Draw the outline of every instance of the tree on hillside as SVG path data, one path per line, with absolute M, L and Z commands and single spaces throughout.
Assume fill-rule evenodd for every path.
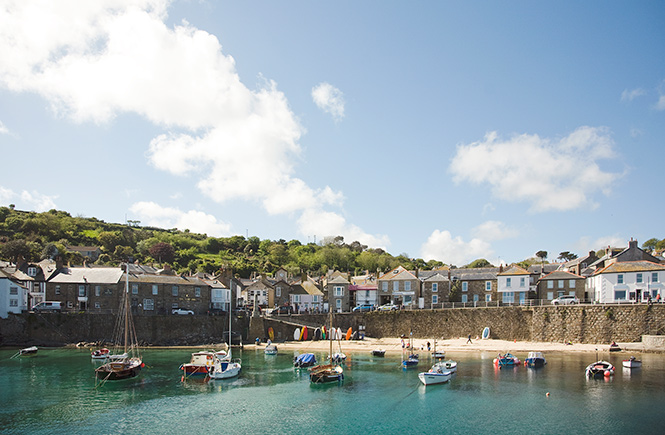
M 656 247 L 659 242 L 660 241 L 656 238 L 651 238 L 643 243 L 642 248 L 650 252 L 653 252 L 656 248 Z
M 564 251 L 560 253 L 558 259 L 561 260 L 566 261 L 570 261 L 576 259 L 578 256 L 575 254 L 568 251 Z
M 31 249 L 27 242 L 23 239 L 18 239 L 16 240 L 11 240 L 3 244 L 0 248 L 0 254 L 3 256 L 1 257 L 16 263 L 19 258 L 30 260 Z
M 149 248 L 149 254 L 160 263 L 164 262 L 169 263 L 173 262 L 175 255 L 175 251 L 172 245 L 168 243 L 162 242 L 157 242 Z
M 535 255 L 537 255 L 535 256 L 541 259 L 541 265 L 543 269 L 540 270 L 543 270 L 544 268 L 544 262 L 548 255 L 547 251 L 540 250 L 542 251 L 538 251 Z
M 492 267 L 491 263 L 485 259 L 477 259 L 465 266 L 462 267 L 466 268 L 479 268 Z

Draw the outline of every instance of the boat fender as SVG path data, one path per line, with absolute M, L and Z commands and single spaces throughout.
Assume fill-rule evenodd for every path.
M 181 364 L 179 368 L 179 370 L 183 370 L 183 365 Z
M 609 377 L 611 374 L 609 370 L 606 370 L 604 374 L 605 377 Z

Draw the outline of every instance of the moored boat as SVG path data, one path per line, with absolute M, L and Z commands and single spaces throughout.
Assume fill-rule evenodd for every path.
M 294 357 L 294 367 L 298 368 L 302 368 L 314 366 L 316 363 L 316 356 L 312 353 L 304 353 Z
M 384 349 L 376 349 L 372 350 L 372 355 L 376 357 L 384 357 L 386 352 L 386 350 Z
M 272 344 L 269 344 L 265 347 L 264 352 L 267 355 L 276 355 L 278 354 L 278 350 L 276 345 Z
M 453 372 L 453 373 L 457 371 L 457 362 L 453 360 L 447 360 L 438 363 L 436 364 L 440 364 L 445 370 Z
M 29 356 L 37 354 L 38 350 L 39 349 L 35 346 L 31 346 L 31 347 L 24 348 L 19 351 L 19 355 L 22 356 Z
M 138 343 L 129 305 L 129 265 L 127 264 L 125 271 L 125 289 L 115 329 L 118 333 L 114 338 L 114 342 L 116 346 L 116 355 L 111 355 L 105 363 L 95 369 L 95 374 L 102 384 L 107 381 L 122 380 L 132 378 L 137 376 L 145 365 L 139 352 Z M 120 347 L 120 336 L 122 336 L 122 349 L 123 353 L 118 355 Z
M 220 359 L 211 351 L 199 351 L 191 354 L 191 358 L 189 363 L 184 363 L 179 367 L 185 377 L 196 376 L 205 376 L 209 374 L 211 368 L 215 362 L 215 358 Z
M 642 361 L 637 359 L 633 356 L 632 355 L 629 359 L 621 361 L 624 368 L 638 368 L 642 366 Z
M 593 378 L 595 379 L 609 377 L 614 374 L 615 369 L 613 365 L 606 361 L 600 360 L 588 365 L 585 370 L 585 374 L 587 378 Z
M 341 352 L 337 352 L 332 355 L 331 360 L 333 364 L 339 364 L 345 361 L 347 357 L 345 356 L 347 355 Z
M 499 353 L 498 357 L 493 360 L 494 365 L 498 367 L 510 366 L 511 367 L 516 366 L 520 364 L 520 360 L 516 357 L 510 353 L 507 353 L 503 355 Z
M 612 352 L 618 352 L 622 350 L 620 346 L 615 342 L 612 342 L 609 347 L 609 351 Z
M 95 350 L 91 352 L 91 358 L 95 360 L 104 360 L 108 359 L 110 354 L 110 350 L 107 348 L 100 348 L 102 349 Z
M 444 362 L 440 362 L 433 365 L 428 372 L 422 372 L 418 374 L 419 380 L 425 385 L 444 383 L 451 379 L 453 371 L 446 369 L 446 365 Z
M 405 369 L 415 368 L 419 363 L 419 358 L 418 354 L 412 353 L 407 356 L 407 358 L 402 361 L 402 367 Z
M 524 365 L 531 368 L 536 368 L 543 367 L 547 363 L 546 360 L 541 352 L 530 352 L 524 362 Z
M 212 365 L 208 369 L 208 375 L 210 379 L 227 379 L 235 377 L 239 375 L 241 370 L 241 360 L 232 358 L 231 348 L 224 357 L 214 356 Z
M 336 354 L 333 354 L 333 340 L 331 335 L 329 339 L 330 347 L 330 351 L 328 359 L 330 363 L 326 364 L 322 364 L 314 366 L 309 369 L 310 382 L 314 384 L 322 384 L 336 382 L 341 383 L 344 379 L 343 369 L 338 363 L 342 361 L 335 361 L 335 355 L 339 359 L 346 359 L 346 355 L 340 352 Z M 329 315 L 330 329 L 334 331 L 333 322 L 333 315 L 331 310 Z M 337 332 L 341 331 L 338 327 Z

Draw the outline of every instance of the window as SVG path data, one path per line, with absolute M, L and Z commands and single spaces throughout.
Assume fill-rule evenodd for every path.
M 334 296 L 337 297 L 342 297 L 344 294 L 344 287 L 342 286 L 335 286 L 334 289 Z
M 369 299 L 370 295 L 370 291 L 368 290 L 366 290 L 365 293 L 365 298 L 368 299 Z
M 479 295 L 475 294 L 473 296 L 473 300 L 474 302 L 478 302 L 479 300 Z
M 614 295 L 614 299 L 617 300 L 626 300 L 626 291 L 624 290 L 615 290 Z
M 10 307 L 18 307 L 18 299 L 10 299 L 9 304 Z
M 143 302 L 143 309 L 146 311 L 153 311 L 154 309 L 154 299 L 144 299 Z
M 34 277 L 37 275 L 37 268 L 35 267 L 28 267 L 27 271 L 29 276 Z
M 506 287 L 511 287 L 511 278 L 506 278 Z
M 547 292 L 547 300 L 551 300 L 554 299 L 554 293 L 552 292 Z
M 437 304 L 438 302 L 438 295 L 433 295 L 432 298 L 432 304 Z
M 319 297 L 318 295 L 314 295 L 312 296 L 312 300 L 314 303 L 318 303 L 319 301 Z
M 342 300 L 341 299 L 337 299 L 336 302 L 336 306 L 337 310 L 341 310 L 342 302 Z
M 172 303 L 172 309 L 177 309 L 178 307 L 178 303 Z
M 139 288 L 138 284 L 132 284 L 132 294 L 138 294 L 138 290 Z
M 569 288 L 575 288 L 576 286 L 576 281 L 574 279 L 570 279 L 572 280 L 569 280 Z
M 576 296 L 576 294 L 574 290 L 573 291 L 569 291 L 569 295 L 572 296 Z
M 94 306 L 96 310 L 97 309 L 100 309 L 101 307 L 101 306 L 100 302 L 95 302 Z
M 554 288 L 554 281 L 552 280 L 547 280 L 547 288 L 550 289 Z
M 100 296 L 101 294 L 101 286 L 97 285 L 95 287 L 95 296 Z
M 462 282 L 462 291 L 464 292 L 468 291 L 468 282 Z
M 558 280 L 558 288 L 564 288 L 564 280 Z
M 520 305 L 523 305 L 525 303 L 526 297 L 526 293 L 524 292 L 519 292 L 519 301 Z
M 388 283 L 387 281 L 383 281 L 382 284 L 382 291 L 387 292 L 388 290 Z
M 282 287 L 278 286 L 276 288 L 276 297 L 281 297 L 281 288 Z
M 407 292 L 411 291 L 411 283 L 410 281 L 406 281 L 404 284 L 404 291 Z
M 502 293 L 502 302 L 505 303 L 514 303 L 514 292 L 506 292 Z
M 467 294 L 463 294 L 461 300 L 463 303 L 467 303 L 468 301 L 468 296 Z
M 67 307 L 70 308 L 74 307 L 73 306 L 73 303 L 70 301 L 67 302 Z
M 486 281 L 485 284 L 485 290 L 487 291 L 491 291 L 492 289 L 491 281 Z
M 643 274 L 641 273 L 637 273 L 636 276 L 636 283 L 642 283 L 643 281 Z
M 619 284 L 623 284 L 624 282 L 623 278 L 623 274 L 618 274 L 617 277 L 617 283 Z
M 158 286 L 157 284 L 153 284 L 152 287 L 152 295 L 158 295 Z
M 491 294 L 486 294 L 485 297 L 485 301 L 487 302 L 491 302 Z
M 557 291 L 557 297 L 565 296 L 564 295 L 564 291 Z
M 60 295 L 61 293 L 60 285 L 56 285 L 55 288 L 55 293 L 56 295 Z
M 18 295 L 18 288 L 16 287 L 10 287 L 10 295 Z
M 654 282 L 659 282 L 658 276 L 658 272 L 652 272 L 652 276 L 651 281 Z
M 78 288 L 78 296 L 80 297 L 84 297 L 86 296 L 86 292 L 85 285 L 79 285 Z
M 294 303 L 300 303 L 300 295 L 296 295 L 298 294 L 294 295 L 293 294 L 293 299 Z
M 399 283 L 398 281 L 394 281 L 393 284 L 393 292 L 398 292 L 399 290 Z
M 524 288 L 526 283 L 525 281 L 525 277 L 520 277 L 520 287 Z
M 434 293 L 438 292 L 438 283 L 432 283 L 432 292 Z
M 199 287 L 195 287 L 195 297 L 201 297 L 201 288 Z

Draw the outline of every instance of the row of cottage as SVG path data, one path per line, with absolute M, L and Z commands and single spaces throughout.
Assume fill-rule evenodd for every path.
M 241 306 L 269 308 L 287 305 L 297 312 L 348 311 L 359 305 L 377 306 L 387 304 L 427 309 L 442 308 L 453 302 L 466 306 L 529 304 L 535 299 L 549 301 L 564 295 L 573 295 L 582 300 L 599 303 L 631 302 L 647 302 L 665 297 L 665 259 L 648 254 L 637 246 L 637 241 L 631 240 L 627 249 L 609 250 L 599 259 L 593 251 L 586 256 L 566 263 L 534 265 L 526 269 L 516 266 L 493 268 L 419 270 L 409 271 L 400 266 L 384 274 L 355 276 L 338 271 L 332 271 L 322 277 L 290 276 L 285 269 L 278 269 L 273 276 L 259 276 L 253 279 L 240 279 L 226 269 L 214 276 L 204 274 L 178 275 L 167 267 L 160 269 L 145 265 L 131 264 L 121 267 L 66 267 L 55 261 L 45 260 L 38 263 L 0 264 L 0 316 L 5 317 L 10 312 L 19 313 L 42 301 L 59 301 L 64 310 L 91 312 L 114 312 L 119 306 L 123 292 L 129 292 L 132 309 L 137 314 L 169 314 L 179 308 L 192 311 L 196 314 L 217 314 Z

